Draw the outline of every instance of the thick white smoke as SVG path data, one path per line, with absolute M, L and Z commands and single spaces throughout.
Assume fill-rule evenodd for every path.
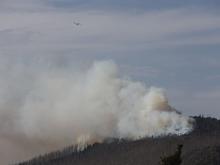
M 101 142 L 107 138 L 123 138 L 133 140 L 149 136 L 158 136 L 172 134 L 176 134 L 180 135 L 189 132 L 192 128 L 192 119 L 181 114 L 169 105 L 168 101 L 162 89 L 153 87 L 147 89 L 144 84 L 121 78 L 118 73 L 117 66 L 111 61 L 104 61 L 100 62 L 95 62 L 89 70 L 84 72 L 64 73 L 57 70 L 44 73 L 43 69 L 37 73 L 29 72 L 22 68 L 22 73 L 18 74 L 15 70 L 6 70 L 13 79 L 6 78 L 6 81 L 1 78 L 0 93 L 0 149 L 0 159 L 9 162 L 13 160 L 27 158 L 41 152 L 47 152 L 54 149 L 58 149 L 73 144 L 77 144 L 81 147 L 96 142 Z M 24 83 L 25 76 L 30 77 Z M 18 82 L 13 82 L 13 86 L 11 80 Z

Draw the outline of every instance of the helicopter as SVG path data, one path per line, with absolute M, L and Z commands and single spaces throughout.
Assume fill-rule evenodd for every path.
M 79 22 L 75 22 L 74 20 L 73 24 L 77 26 L 80 26 L 82 24 Z

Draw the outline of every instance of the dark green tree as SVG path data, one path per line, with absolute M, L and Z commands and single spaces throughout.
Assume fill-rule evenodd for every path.
M 164 157 L 161 157 L 161 163 L 159 164 L 164 165 L 180 165 L 182 161 L 181 157 L 182 149 L 183 145 L 178 145 L 177 148 L 176 152 L 172 155 Z

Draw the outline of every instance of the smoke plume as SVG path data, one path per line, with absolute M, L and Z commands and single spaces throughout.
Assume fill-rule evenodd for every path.
M 0 159 L 7 163 L 29 158 L 34 155 L 65 147 L 69 145 L 78 145 L 79 149 L 83 149 L 87 145 L 97 142 L 101 142 L 107 138 L 121 138 L 134 140 L 150 136 L 161 136 L 171 134 L 176 134 L 180 135 L 189 132 L 192 128 L 192 119 L 181 114 L 169 105 L 167 98 L 162 89 L 154 87 L 147 88 L 143 83 L 134 81 L 120 76 L 116 64 L 111 61 L 96 62 L 86 71 L 69 71 L 61 69 L 47 69 L 46 72 L 43 68 L 36 70 L 30 68 L 34 66 L 26 66 L 19 64 L 13 63 L 13 67 L 1 67 L 0 90 Z

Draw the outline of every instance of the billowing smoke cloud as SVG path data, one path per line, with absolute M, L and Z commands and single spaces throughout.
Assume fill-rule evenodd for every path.
M 107 138 L 122 138 L 134 140 L 149 136 L 159 136 L 171 134 L 176 134 L 180 135 L 189 132 L 192 128 L 192 119 L 181 114 L 169 105 L 168 101 L 162 89 L 153 87 L 147 88 L 142 82 L 135 82 L 121 77 L 118 72 L 116 64 L 111 61 L 104 61 L 100 62 L 96 62 L 86 71 L 73 71 L 54 69 L 49 70 L 39 69 L 36 71 L 30 70 L 31 66 L 25 66 L 13 63 L 13 67 L 1 67 L 0 90 L 0 160 L 7 162 L 27 158 L 41 152 L 46 152 L 73 144 L 78 144 L 79 148 L 95 142 L 101 142 Z

